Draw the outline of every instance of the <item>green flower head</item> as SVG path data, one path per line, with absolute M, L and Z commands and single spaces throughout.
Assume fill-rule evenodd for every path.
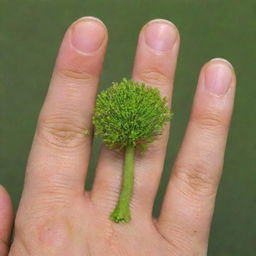
M 143 153 L 147 148 L 147 144 L 153 142 L 156 136 L 161 135 L 164 124 L 171 119 L 171 115 L 167 103 L 166 97 L 162 98 L 158 89 L 146 85 L 142 83 L 131 80 L 124 79 L 119 83 L 115 83 L 108 89 L 100 93 L 97 97 L 95 111 L 93 119 L 93 123 L 95 127 L 95 132 L 96 136 L 102 137 L 105 144 L 110 148 L 115 148 L 116 150 L 120 150 L 129 146 L 141 146 Z

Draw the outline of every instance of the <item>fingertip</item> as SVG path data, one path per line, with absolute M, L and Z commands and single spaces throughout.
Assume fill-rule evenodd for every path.
M 213 58 L 208 61 L 205 65 L 205 67 L 209 65 L 221 65 L 225 68 L 229 68 L 231 71 L 234 78 L 236 77 L 235 70 L 235 69 L 231 62 L 226 59 L 219 57 L 215 57 L 217 58 Z
M 146 44 L 153 50 L 159 51 L 161 52 L 163 51 L 167 51 L 171 50 L 179 38 L 179 33 L 177 28 L 173 23 L 168 20 L 162 19 L 154 19 L 150 21 L 143 27 L 142 32 L 144 35 Z
M 145 26 L 156 23 L 161 23 L 166 24 L 172 27 L 172 28 L 176 34 L 177 35 L 179 35 L 179 30 L 176 25 L 177 24 L 175 24 L 169 20 L 168 19 L 156 18 L 157 19 L 153 19 L 147 22 Z
M 56 62 L 55 69 L 59 71 L 58 74 L 61 74 L 66 71 L 73 76 L 78 77 L 83 79 L 87 73 L 92 73 L 96 76 L 98 76 L 104 59 L 108 38 L 108 34 L 107 29 L 104 23 L 99 19 L 95 17 L 86 16 L 78 19 L 71 24 L 67 30 L 62 41 L 59 52 Z
M 226 64 L 231 70 L 233 82 L 233 85 L 235 88 L 236 84 L 236 72 L 235 68 L 231 62 L 226 59 L 222 58 L 221 58 L 217 57 L 219 58 L 214 58 L 209 61 L 212 63 L 219 63 L 224 65 Z
M 71 26 L 69 30 L 70 32 L 70 43 L 72 47 L 80 53 L 83 54 L 93 53 L 94 52 L 101 48 L 107 36 L 107 29 L 104 23 L 99 19 L 95 17 L 91 17 L 87 16 L 89 17 L 83 17 L 74 22 Z
M 235 72 L 233 66 L 230 62 L 225 59 L 221 58 L 214 58 L 210 60 L 203 66 L 203 67 L 200 74 L 199 85 L 202 84 L 204 89 L 206 89 L 206 92 L 219 97 L 221 96 L 222 97 L 228 94 L 229 91 L 234 87 L 235 87 L 236 77 Z
M 176 63 L 179 50 L 179 33 L 177 27 L 173 23 L 168 20 L 162 19 L 154 19 L 145 24 L 141 30 L 139 36 L 135 59 L 134 63 L 133 74 L 133 79 L 138 81 L 142 81 L 148 85 L 152 85 L 156 87 L 160 90 L 163 95 L 170 95 L 170 90 L 172 90 L 174 75 L 176 67 Z

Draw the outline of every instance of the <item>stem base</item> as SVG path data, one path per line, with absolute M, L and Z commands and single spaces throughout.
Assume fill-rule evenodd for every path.
M 116 223 L 128 223 L 131 219 L 130 210 L 128 206 L 126 209 L 124 207 L 120 207 L 118 204 L 117 206 L 110 216 L 110 220 L 111 220 Z

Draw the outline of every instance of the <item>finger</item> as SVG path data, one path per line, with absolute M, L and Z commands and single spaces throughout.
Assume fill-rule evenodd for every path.
M 6 190 L 0 185 L 0 256 L 6 256 L 8 255 L 9 245 L 9 240 L 11 232 L 13 219 L 12 206 L 10 198 Z
M 200 75 L 197 90 L 195 96 L 191 115 L 186 134 L 174 166 L 163 204 L 160 216 L 157 224 L 161 233 L 178 248 L 182 249 L 181 255 L 201 255 L 206 255 L 208 237 L 213 211 L 215 198 L 219 181 L 221 174 L 225 147 L 232 110 L 235 91 L 235 75 L 231 65 L 224 60 L 220 59 L 214 59 L 206 64 L 203 68 Z
M 27 170 L 24 197 L 31 198 L 31 194 L 44 193 L 50 193 L 56 195 L 65 194 L 84 193 L 84 183 L 88 165 L 91 147 L 91 118 L 94 106 L 96 91 L 105 51 L 107 39 L 107 33 L 106 28 L 100 20 L 88 16 L 77 21 L 67 30 L 60 48 L 59 53 L 47 95 L 40 114 L 35 136 L 30 156 Z
M 136 54 L 134 68 L 132 76 L 134 80 L 141 81 L 160 90 L 162 96 L 166 96 L 170 105 L 175 70 L 179 44 L 179 35 L 177 29 L 171 22 L 164 20 L 153 20 L 144 26 L 140 32 Z M 149 149 L 142 157 L 137 154 L 135 166 L 135 182 L 133 199 L 130 205 L 136 205 L 136 209 L 140 208 L 142 213 L 148 215 L 151 219 L 151 210 L 163 167 L 166 147 L 168 138 L 168 127 L 165 127 L 163 135 L 158 138 L 154 143 L 150 144 Z M 97 169 L 97 173 L 93 190 L 92 197 L 103 202 L 108 202 L 107 206 L 113 208 L 118 196 L 122 173 L 122 156 L 103 147 Z M 109 202 L 111 199 L 111 205 Z

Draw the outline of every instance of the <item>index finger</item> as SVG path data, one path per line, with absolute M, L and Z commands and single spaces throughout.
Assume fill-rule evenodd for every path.
M 84 194 L 84 190 L 85 178 L 89 161 L 91 146 L 92 133 L 91 131 L 92 127 L 91 118 L 93 111 L 99 78 L 102 66 L 107 40 L 107 31 L 105 26 L 100 20 L 90 17 L 86 17 L 80 19 L 70 26 L 65 35 L 61 45 L 53 74 L 45 101 L 40 114 L 32 148 L 30 155 L 26 172 L 25 188 L 22 199 L 26 198 L 31 201 L 31 194 L 52 194 L 57 195 Z

